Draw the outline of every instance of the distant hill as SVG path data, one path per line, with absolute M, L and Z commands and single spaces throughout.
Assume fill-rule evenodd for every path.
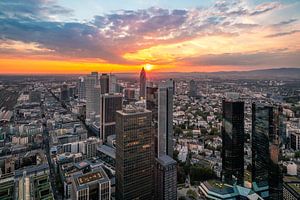
M 300 68 L 277 68 L 273 69 L 254 70 L 250 71 L 231 71 L 209 72 L 190 72 L 182 73 L 178 72 L 160 73 L 153 73 L 151 77 L 155 77 L 159 79 L 164 78 L 199 78 L 203 77 L 204 78 L 217 77 L 226 79 L 227 78 L 232 78 L 237 79 L 241 78 L 246 79 L 300 79 Z
M 294 80 L 296 79 L 300 79 L 300 68 L 272 68 L 274 69 L 269 69 L 246 71 L 230 71 L 208 72 L 157 72 L 153 71 L 148 73 L 148 77 L 152 80 L 158 79 L 177 78 L 211 78 L 234 79 L 290 79 Z M 42 80 L 68 80 L 77 80 L 78 76 L 84 76 L 87 74 L 74 74 L 70 75 L 66 74 L 51 75 L 0 75 L 0 81 L 14 80 L 17 76 L 19 81 L 24 81 L 24 79 L 28 80 L 30 79 L 37 80 L 35 79 Z M 139 72 L 134 73 L 116 73 L 117 77 L 118 77 L 124 80 L 138 80 L 139 76 Z
M 216 72 L 210 73 L 208 74 L 215 75 L 226 75 L 247 77 L 248 76 L 249 78 L 258 77 L 278 78 L 282 77 L 291 78 L 300 78 L 300 68 L 279 68 L 277 69 L 270 69 L 258 70 L 246 71 L 238 72 L 234 71 L 228 72 Z

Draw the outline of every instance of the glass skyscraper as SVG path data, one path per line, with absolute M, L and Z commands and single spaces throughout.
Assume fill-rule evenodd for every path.
M 280 126 L 281 124 L 280 120 L 282 120 L 281 113 L 281 109 L 276 107 L 261 104 L 257 104 L 253 103 L 252 108 L 252 178 L 254 190 L 256 190 L 256 192 L 260 192 L 260 189 L 264 187 L 269 187 L 269 199 L 282 199 L 282 168 L 280 162 L 280 158 L 281 152 L 280 148 L 281 142 Z
M 243 185 L 244 177 L 244 102 L 241 101 L 227 100 L 224 99 L 222 103 L 223 112 L 222 133 L 222 175 L 223 181 L 229 184 L 234 184 Z
M 100 131 L 101 139 L 105 142 L 107 141 L 107 137 L 111 135 L 115 134 L 116 119 L 115 119 L 117 109 L 118 110 L 122 110 L 122 94 L 114 93 L 116 94 L 109 94 L 105 93 L 107 94 L 102 94 L 100 97 Z
M 174 83 L 175 82 L 171 79 L 167 81 L 160 84 L 158 91 L 158 156 L 167 155 L 173 158 L 173 105 Z

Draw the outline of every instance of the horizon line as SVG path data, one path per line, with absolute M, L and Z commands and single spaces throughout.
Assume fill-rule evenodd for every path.
M 1 70 L 0 72 L 0 76 L 10 76 L 14 75 L 15 76 L 49 76 L 47 75 L 55 76 L 74 75 L 87 75 L 91 73 L 92 72 L 97 72 L 101 74 L 121 74 L 119 75 L 125 74 L 123 75 L 130 74 L 135 74 L 140 72 L 141 71 L 129 72 L 117 72 L 113 73 L 109 72 L 104 72 L 92 70 L 90 72 L 82 73 L 55 73 L 51 72 L 39 73 L 32 72 L 24 73 L 1 73 Z M 155 70 L 147 71 L 147 73 L 156 74 L 164 74 L 168 73 L 179 74 L 198 73 L 209 74 L 216 73 L 220 73 L 225 72 L 223 73 L 238 72 L 250 72 L 255 71 L 270 70 L 289 69 L 299 69 L 300 71 L 300 67 L 282 67 L 278 68 L 271 68 L 257 69 L 235 70 L 231 70 L 225 71 L 227 70 L 215 71 L 208 72 L 206 71 L 195 71 L 185 72 L 177 71 L 179 72 L 169 71 L 164 71 L 160 72 Z

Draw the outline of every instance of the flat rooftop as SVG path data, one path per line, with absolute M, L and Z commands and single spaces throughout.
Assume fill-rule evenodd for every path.
M 173 164 L 177 165 L 176 164 L 177 162 L 169 156 L 165 155 L 162 155 L 164 156 L 159 156 L 161 157 L 157 158 L 157 160 L 161 165 L 165 166 Z
M 94 172 L 96 173 L 91 173 L 78 177 L 77 180 L 79 185 L 83 185 L 89 183 L 103 178 L 102 174 L 99 172 Z

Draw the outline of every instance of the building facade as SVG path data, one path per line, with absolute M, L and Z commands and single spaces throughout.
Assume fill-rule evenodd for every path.
M 85 81 L 84 77 L 79 77 L 79 79 L 77 83 L 77 85 L 78 97 L 79 101 L 84 101 L 86 98 L 86 94 Z
M 253 103 L 252 106 L 252 180 L 254 185 L 258 188 L 268 186 L 269 188 L 269 199 L 282 199 L 282 167 L 280 163 L 280 156 L 281 152 L 280 147 L 281 143 L 280 130 L 280 125 L 281 113 L 279 108 L 267 105 Z
M 110 81 L 109 83 L 110 76 L 107 74 L 102 74 L 100 77 L 101 95 L 102 94 L 109 93 L 109 87 Z
M 165 155 L 155 159 L 155 199 L 158 200 L 172 200 L 177 199 L 177 172 L 176 168 L 177 166 L 177 162 L 169 156 Z
M 100 110 L 99 102 L 98 100 L 100 97 L 100 89 L 98 77 L 98 73 L 96 72 L 92 72 L 91 74 L 87 76 L 85 80 L 86 98 L 86 118 L 88 119 L 92 118 L 92 115 L 96 115 L 99 114 Z M 98 96 L 99 94 L 99 98 Z
M 158 156 L 167 155 L 168 155 L 173 158 L 173 104 L 174 82 L 173 80 L 169 80 L 165 82 L 164 82 L 159 86 L 158 93 Z
M 143 67 L 140 73 L 140 99 L 145 99 L 146 97 L 146 85 L 147 79 L 146 72 L 144 68 Z
M 193 80 L 191 80 L 189 84 L 189 96 L 192 97 L 196 97 L 197 95 L 197 85 L 195 81 Z
M 111 184 L 110 180 L 107 175 L 102 168 L 98 169 L 85 174 L 77 174 L 72 177 L 72 188 L 71 199 L 74 200 L 96 200 L 94 199 L 103 200 L 110 200 L 111 198 Z
M 224 182 L 230 184 L 234 184 L 243 185 L 244 177 L 244 102 L 240 101 L 230 100 L 226 100 L 224 99 L 222 103 L 223 112 L 222 131 L 222 177 Z
M 153 162 L 154 158 L 153 153 L 153 146 L 151 132 L 151 111 L 140 108 L 128 107 L 121 111 L 117 111 L 116 120 L 118 122 L 116 126 L 116 199 L 119 200 L 141 199 L 146 200 L 152 199 L 153 195 L 153 186 L 152 182 L 153 178 Z
M 103 141 L 106 142 L 108 136 L 115 134 L 116 118 L 116 111 L 118 110 L 122 110 L 122 102 L 123 98 L 121 94 L 102 94 L 100 98 L 100 134 Z

